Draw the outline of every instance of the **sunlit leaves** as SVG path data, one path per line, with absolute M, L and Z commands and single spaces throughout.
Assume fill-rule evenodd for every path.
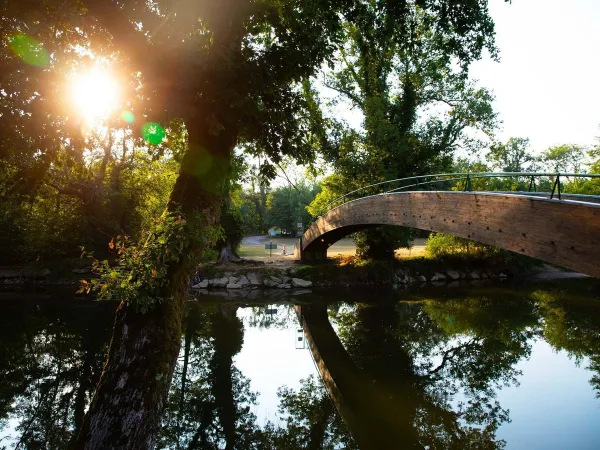
M 100 261 L 88 254 L 92 262 L 92 269 L 100 277 L 81 284 L 81 291 L 86 292 L 94 291 L 99 299 L 124 301 L 134 306 L 142 313 L 148 312 L 158 303 L 164 300 L 163 289 L 168 283 L 167 272 L 172 265 L 190 256 L 184 251 L 192 245 L 197 245 L 207 248 L 213 245 L 222 236 L 220 227 L 207 226 L 203 217 L 198 215 L 190 221 L 177 212 L 158 217 L 136 245 L 126 236 L 118 236 L 110 242 L 109 248 L 116 253 L 117 263 L 112 265 L 106 260 Z

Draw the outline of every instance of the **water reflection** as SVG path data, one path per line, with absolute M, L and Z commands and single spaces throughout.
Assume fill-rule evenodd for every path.
M 511 414 L 499 399 L 499 392 L 506 386 L 516 386 L 522 377 L 519 366 L 535 352 L 535 341 L 544 341 L 590 371 L 588 389 L 600 394 L 600 303 L 594 282 L 563 282 L 559 288 L 543 284 L 520 290 L 443 291 L 412 294 L 410 301 L 382 294 L 377 302 L 357 303 L 355 298 L 338 293 L 335 304 L 316 297 L 300 305 L 246 305 L 229 301 L 189 302 L 181 338 L 182 344 L 158 441 L 158 448 L 196 449 L 445 448 L 496 448 L 519 446 L 498 437 L 498 429 L 511 421 Z M 0 318 L 0 448 L 66 448 L 84 414 L 103 365 L 115 304 L 28 298 L 2 300 L 4 312 Z M 302 322 L 308 350 L 295 350 L 292 339 L 289 344 L 290 359 L 309 351 L 315 362 L 314 377 L 297 374 L 277 390 L 277 417 L 265 417 L 260 411 L 261 396 L 240 359 L 243 352 L 262 352 L 249 337 L 259 332 L 278 340 L 282 330 L 294 334 Z

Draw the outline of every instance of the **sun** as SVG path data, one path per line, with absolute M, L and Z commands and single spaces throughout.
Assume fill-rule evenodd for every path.
M 86 124 L 92 125 L 106 118 L 117 108 L 119 99 L 119 91 L 117 83 L 114 77 L 106 70 L 99 68 L 95 68 L 85 73 L 75 75 L 72 81 L 71 88 L 71 96 L 76 108 L 76 112 Z

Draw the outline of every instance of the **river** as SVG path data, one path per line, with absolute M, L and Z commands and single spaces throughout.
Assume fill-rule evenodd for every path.
M 597 449 L 600 445 L 600 282 L 590 279 L 503 283 L 403 290 L 333 290 L 247 300 L 207 296 L 188 302 L 179 357 L 158 440 L 158 448 L 249 449 L 350 448 L 416 448 Z M 65 449 L 81 421 L 102 368 L 110 336 L 115 303 L 87 300 L 58 292 L 37 291 L 24 293 L 0 292 L 0 448 Z

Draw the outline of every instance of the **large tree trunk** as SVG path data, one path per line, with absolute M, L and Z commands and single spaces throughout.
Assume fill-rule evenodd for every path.
M 221 248 L 219 254 L 218 263 L 240 262 L 241 258 L 238 256 L 233 248 L 231 243 L 227 242 L 224 247 Z
M 134 306 L 122 303 L 117 310 L 108 359 L 74 448 L 81 449 L 148 449 L 154 447 L 156 433 L 164 406 L 180 346 L 181 326 L 189 279 L 195 269 L 199 255 L 203 250 L 202 245 L 182 236 L 186 243 L 178 261 L 171 263 L 166 276 L 167 282 L 161 293 L 162 301 L 146 314 L 139 313 Z M 201 217 L 204 225 L 213 225 L 218 223 L 221 199 L 220 186 L 227 172 L 236 138 L 236 133 L 229 130 L 214 134 L 205 122 L 193 124 L 188 122 L 189 147 L 183 160 L 181 170 L 170 197 L 167 209 L 171 212 L 179 212 L 187 218 L 187 233 L 197 233 L 199 228 L 194 218 Z M 205 166 L 210 159 L 210 170 Z

